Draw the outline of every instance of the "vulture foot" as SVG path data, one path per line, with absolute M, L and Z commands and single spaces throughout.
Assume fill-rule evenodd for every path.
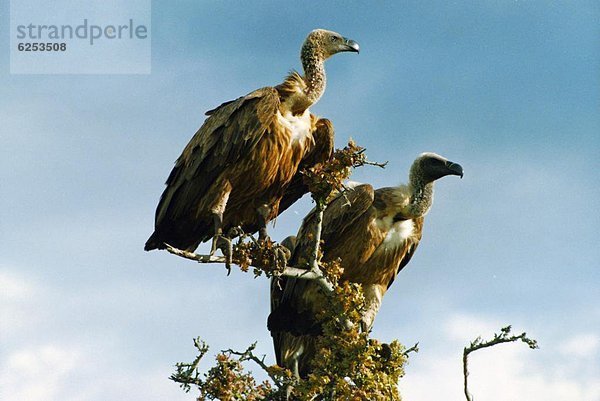
M 231 239 L 241 236 L 245 234 L 241 227 L 239 226 L 234 227 L 230 228 L 227 234 L 227 237 Z
M 222 235 L 218 235 L 214 241 L 215 247 L 221 250 L 225 258 L 225 266 L 227 270 L 227 276 L 229 276 L 231 272 L 231 267 L 233 256 L 233 243 L 232 239 Z
M 259 234 L 258 241 L 261 242 L 266 242 L 270 241 L 270 238 L 267 232 L 267 231 L 266 227 L 261 227 L 259 230 Z
M 275 250 L 274 248 L 276 258 L 276 262 L 278 267 L 283 267 L 287 266 L 287 262 L 291 257 L 291 252 L 288 248 L 284 246 L 279 244 L 275 244 Z

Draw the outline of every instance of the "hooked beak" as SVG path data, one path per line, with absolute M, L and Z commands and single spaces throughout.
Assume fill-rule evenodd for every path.
M 346 51 L 355 52 L 359 53 L 360 49 L 359 44 L 355 41 L 347 38 L 343 38 L 344 42 L 344 45 L 347 47 L 343 50 Z
M 452 162 L 447 160 L 446 165 L 446 166 L 448 170 L 448 174 L 451 175 L 455 175 L 460 176 L 461 180 L 463 177 L 463 170 L 462 166 L 457 163 Z

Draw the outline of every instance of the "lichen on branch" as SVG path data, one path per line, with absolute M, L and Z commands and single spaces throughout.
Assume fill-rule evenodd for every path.
M 216 364 L 205 373 L 201 373 L 198 366 L 208 351 L 208 346 L 198 338 L 193 341 L 199 355 L 190 363 L 176 363 L 176 372 L 169 377 L 176 382 L 188 393 L 193 386 L 199 391 L 198 401 L 218 400 L 223 401 L 243 401 L 282 400 L 282 390 L 288 382 L 293 380 L 290 373 L 286 370 L 275 366 L 267 366 L 264 362 L 264 355 L 261 359 L 254 354 L 256 342 L 242 352 L 237 352 L 230 349 L 222 351 L 215 356 Z M 258 364 L 269 376 L 272 382 L 265 381 L 258 383 L 250 372 L 246 372 L 242 363 L 247 361 L 252 361 Z
M 366 149 L 357 145 L 354 141 L 350 140 L 344 148 L 336 150 L 329 161 L 321 163 L 303 171 L 304 181 L 317 204 L 322 203 L 326 203 L 329 197 L 344 187 L 343 181 L 349 178 L 353 168 L 369 165 L 377 166 L 383 168 L 387 165 L 387 162 L 383 163 L 372 162 L 368 161 L 365 153 Z
M 306 380 L 300 380 L 293 390 L 293 394 L 300 400 L 353 400 L 400 401 L 398 386 L 399 379 L 404 375 L 404 367 L 407 360 L 406 349 L 396 340 L 387 345 L 369 337 L 369 333 L 361 331 L 360 324 L 365 306 L 365 300 L 360 284 L 343 281 L 336 286 L 327 308 L 316 317 L 322 324 L 323 333 L 317 339 L 315 356 L 311 364 L 311 372 Z M 347 321 L 352 323 L 349 327 Z

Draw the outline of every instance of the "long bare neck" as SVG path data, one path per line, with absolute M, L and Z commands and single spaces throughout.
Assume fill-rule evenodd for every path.
M 320 49 L 312 43 L 307 41 L 302 48 L 301 55 L 301 59 L 304 71 L 304 79 L 306 86 L 304 93 L 308 101 L 312 104 L 316 103 L 324 93 L 326 86 L 326 76 L 324 66 L 324 58 Z
M 408 207 L 408 211 L 413 218 L 423 216 L 428 212 L 432 205 L 433 201 L 433 190 L 434 182 L 427 182 L 420 176 L 412 172 L 411 173 L 409 182 L 409 186 L 411 191 L 411 196 L 410 203 Z

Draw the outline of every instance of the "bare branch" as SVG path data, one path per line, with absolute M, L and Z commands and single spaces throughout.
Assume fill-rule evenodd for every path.
M 176 372 L 170 376 L 170 379 L 180 384 L 186 393 L 190 391 L 191 385 L 202 386 L 202 381 L 200 378 L 200 373 L 198 369 L 198 364 L 208 351 L 208 347 L 199 337 L 194 340 L 194 346 L 198 349 L 199 353 L 192 363 L 176 363 Z
M 539 348 L 536 340 L 530 339 L 527 336 L 525 332 L 524 332 L 519 335 L 510 335 L 511 327 L 510 325 L 501 329 L 499 334 L 494 334 L 494 338 L 485 342 L 479 337 L 472 341 L 469 346 L 464 348 L 463 353 L 463 365 L 464 387 L 464 393 L 467 401 L 473 401 L 473 398 L 471 394 L 468 390 L 468 357 L 470 353 L 480 349 L 494 346 L 503 343 L 514 342 L 520 340 L 528 345 L 530 349 L 535 349 Z
M 235 351 L 231 349 L 223 350 L 222 353 L 239 356 L 239 362 L 252 361 L 265 371 L 278 388 L 283 388 L 286 384 L 281 379 L 278 375 L 272 373 L 272 369 L 264 362 L 266 356 L 264 355 L 260 358 L 256 356 L 253 352 L 255 350 L 257 343 L 253 342 L 244 352 Z
M 314 241 L 312 251 L 310 255 L 309 264 L 311 271 L 320 273 L 319 264 L 319 253 L 320 245 L 322 230 L 322 226 L 323 218 L 325 207 L 324 203 L 316 199 L 316 223 L 314 236 L 313 241 Z
M 225 263 L 227 259 L 223 256 L 211 255 L 203 255 L 188 251 L 179 249 L 165 243 L 166 247 L 166 250 L 170 253 L 183 258 L 196 261 L 199 263 Z
M 409 354 L 415 352 L 413 353 L 418 353 L 419 351 L 419 343 L 417 342 L 416 344 L 409 348 L 404 351 L 403 354 L 405 356 L 409 356 Z
M 310 268 L 309 272 L 314 276 L 314 278 L 326 293 L 332 293 L 334 288 L 333 284 L 324 276 L 319 266 L 319 254 L 322 230 L 323 215 L 326 207 L 324 202 L 319 200 L 315 200 L 316 204 L 316 225 L 314 235 L 314 242 L 312 251 L 310 257 L 309 264 Z M 303 276 L 295 276 L 299 278 Z M 296 270 L 302 270 L 301 268 Z
M 376 166 L 377 167 L 384 168 L 388 165 L 388 161 L 382 162 L 384 163 L 376 162 L 372 162 L 367 160 L 367 156 L 365 154 L 366 150 L 365 148 L 361 148 L 360 150 L 355 153 L 360 156 L 353 164 L 352 167 L 357 168 L 355 167 L 360 167 L 366 165 Z
M 361 164 L 365 165 L 369 165 L 378 167 L 383 168 L 387 167 L 388 161 L 381 163 L 377 162 L 365 161 Z
M 328 293 L 333 292 L 333 285 L 322 273 L 317 264 L 317 269 L 313 268 L 309 270 L 305 269 L 287 266 L 279 273 L 276 275 L 278 276 L 302 279 L 307 280 L 314 280 Z M 225 263 L 226 259 L 225 256 L 212 255 L 203 255 L 173 247 L 167 244 L 166 250 L 170 253 L 183 258 L 205 264 L 212 263 Z M 232 262 L 237 263 L 236 258 L 234 257 Z

